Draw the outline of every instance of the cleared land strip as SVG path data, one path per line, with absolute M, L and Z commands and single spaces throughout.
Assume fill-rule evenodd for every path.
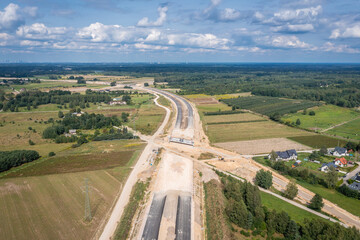
M 249 155 L 270 153 L 272 150 L 279 151 L 284 151 L 290 149 L 296 149 L 297 151 L 302 150 L 311 150 L 312 148 L 307 146 L 285 138 L 270 138 L 268 139 L 264 139 L 244 141 L 225 142 L 221 143 L 215 143 L 214 145 L 218 147 L 223 148 L 227 150 L 236 152 L 240 154 Z
M 259 187 L 260 190 L 267 193 L 272 195 L 291 204 L 304 210 L 314 214 L 318 216 L 331 221 L 331 222 L 338 223 L 346 227 L 348 227 L 347 225 L 341 222 L 323 214 L 310 209 L 292 200 L 285 198 L 278 194 L 272 192 L 263 188 Z M 222 170 L 212 165 L 210 165 L 210 166 L 203 162 L 199 161 L 202 165 L 215 169 L 220 172 L 224 174 L 232 177 L 240 181 L 244 182 L 245 180 L 235 175 Z

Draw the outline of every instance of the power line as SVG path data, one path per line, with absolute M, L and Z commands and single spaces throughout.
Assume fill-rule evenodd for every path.
M 89 188 L 88 183 L 89 179 L 87 178 L 85 178 L 85 218 L 84 216 L 85 221 L 90 221 L 92 220 L 90 204 L 89 192 Z

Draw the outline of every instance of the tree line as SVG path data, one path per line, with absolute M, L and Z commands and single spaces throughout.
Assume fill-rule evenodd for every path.
M 82 108 L 89 107 L 89 102 L 94 104 L 104 102 L 110 102 L 114 96 L 122 96 L 123 100 L 127 102 L 127 104 L 131 104 L 131 91 L 123 91 L 101 92 L 97 91 L 87 90 L 85 95 L 78 93 L 72 93 L 66 90 L 52 90 L 48 92 L 43 92 L 36 90 L 32 91 L 22 92 L 16 95 L 9 93 L 5 93 L 4 91 L 0 91 L 0 110 L 7 111 L 16 111 L 20 107 L 25 107 L 29 110 L 32 108 L 36 108 L 40 105 L 51 104 L 57 104 L 63 106 L 67 109 L 67 103 L 69 108 L 74 108 L 78 106 Z
M 0 151 L 0 172 L 2 172 L 10 169 L 13 167 L 19 166 L 25 163 L 33 161 L 41 157 L 37 151 L 29 150 L 15 150 L 13 151 Z
M 273 234 L 282 234 L 287 239 L 302 239 L 306 240 L 315 239 L 336 239 L 353 240 L 360 239 L 360 232 L 355 228 L 346 228 L 337 223 L 330 223 L 324 220 L 312 219 L 313 220 L 306 219 L 300 224 L 296 222 L 284 211 L 271 210 L 263 206 L 259 189 L 247 181 L 243 182 L 237 180 L 230 176 L 217 172 L 221 179 L 223 186 L 223 193 L 227 201 L 225 213 L 230 221 L 234 224 L 246 230 L 252 230 L 252 235 L 255 236 L 259 235 L 263 237 L 267 235 L 267 239 L 273 239 Z M 246 236 L 250 236 L 250 233 L 242 230 L 241 233 Z M 311 202 L 317 203 L 316 195 Z

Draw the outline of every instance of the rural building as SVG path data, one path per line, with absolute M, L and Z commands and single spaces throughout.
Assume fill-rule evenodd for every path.
M 340 167 L 344 167 L 346 166 L 348 162 L 347 161 L 344 157 L 340 158 L 336 158 L 334 161 L 335 165 L 339 166 Z
M 76 129 L 70 129 L 69 132 L 69 134 L 74 135 L 76 135 L 77 131 Z
M 355 190 L 360 192 L 360 183 L 356 182 L 354 182 L 348 186 L 350 189 Z
M 278 151 L 276 152 L 277 156 L 276 161 L 283 160 L 281 161 L 297 160 L 297 153 L 295 149 L 290 149 L 292 150 L 288 150 L 281 152 L 282 151 Z M 269 154 L 268 156 L 269 160 L 271 158 L 271 154 Z
M 334 152 L 333 150 L 332 155 L 340 157 L 341 156 L 346 156 L 347 154 L 347 149 L 345 148 L 339 147 L 335 147 Z
M 72 115 L 74 115 L 78 117 L 79 117 L 83 114 L 85 113 L 81 111 L 80 113 L 76 112 L 72 113 Z
M 320 170 L 323 172 L 328 172 L 330 168 L 330 167 L 334 167 L 335 169 L 338 168 L 337 164 L 336 166 L 334 162 L 328 162 L 330 163 L 325 163 L 321 166 Z
M 299 160 L 297 160 L 292 166 L 292 168 L 296 168 L 297 167 L 301 165 L 299 164 L 303 163 Z
M 74 135 L 76 135 L 77 131 L 76 129 L 70 129 L 69 132 L 64 134 L 66 137 L 70 137 Z
M 113 101 L 109 102 L 109 105 L 126 105 L 126 102 L 124 101 Z

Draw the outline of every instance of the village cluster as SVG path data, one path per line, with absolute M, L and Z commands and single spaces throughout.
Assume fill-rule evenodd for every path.
M 294 149 L 283 151 L 276 151 L 276 157 L 275 161 L 294 161 L 292 168 L 300 167 L 303 161 L 308 162 L 312 162 L 320 165 L 319 166 L 318 170 L 325 173 L 329 172 L 331 168 L 333 168 L 340 173 L 344 174 L 343 178 L 351 183 L 348 186 L 350 189 L 355 190 L 360 192 L 360 170 L 358 173 L 358 168 L 355 169 L 354 172 L 350 172 L 342 171 L 346 168 L 353 167 L 357 164 L 352 161 L 345 159 L 354 156 L 354 152 L 345 148 L 341 147 L 336 147 L 333 149 L 328 149 L 326 156 L 333 156 L 334 160 L 329 162 L 323 163 L 320 166 L 321 162 L 310 158 L 304 158 L 303 160 L 299 160 L 297 151 Z M 268 156 L 270 160 L 272 156 L 271 152 Z

